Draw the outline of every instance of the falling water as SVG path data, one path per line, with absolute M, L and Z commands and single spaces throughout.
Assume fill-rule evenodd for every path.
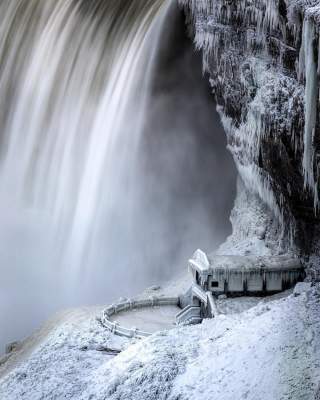
M 2 268 L 14 268 L 13 263 L 19 264 L 15 279 L 39 279 L 34 276 L 43 274 L 48 282 L 42 282 L 46 290 L 62 290 L 61 281 L 69 292 L 89 274 L 88 265 L 94 266 L 101 254 L 97 254 L 99 246 L 92 248 L 92 241 L 103 229 L 103 240 L 112 255 L 119 253 L 126 241 L 118 236 L 119 225 L 126 225 L 126 232 L 130 232 L 130 200 L 134 172 L 134 162 L 142 128 L 142 119 L 153 62 L 153 50 L 156 46 L 162 21 L 169 3 L 164 0 L 97 0 L 93 2 L 84 0 L 9 0 L 0 2 L 0 119 L 1 141 L 0 188 L 2 226 L 0 231 Z M 2 297 L 10 296 L 10 283 L 3 279 Z M 108 268 L 108 263 L 117 261 L 110 259 L 99 260 Z M 42 300 L 40 295 L 34 302 L 33 307 Z M 120 243 L 111 243 L 114 239 Z
M 99 1 L 91 8 L 86 1 L 64 0 L 27 0 L 11 1 L 4 5 L 0 52 L 2 61 L 0 83 L 1 110 L 7 110 L 1 119 L 3 154 L 1 168 L 1 199 L 7 203 L 16 216 L 35 211 L 34 219 L 45 220 L 52 228 L 71 269 L 80 269 L 84 253 L 90 253 L 88 241 L 92 234 L 100 206 L 103 201 L 105 209 L 112 209 L 123 195 L 129 196 L 130 189 L 127 168 L 134 159 L 141 129 L 141 114 L 147 94 L 150 69 L 152 62 L 152 48 L 149 40 L 151 35 L 154 46 L 159 29 L 156 23 L 166 5 L 166 1 Z M 18 25 L 19 29 L 13 30 Z
M 174 270 L 177 263 L 188 256 L 204 236 L 211 245 L 215 236 L 212 227 L 206 227 L 207 211 L 194 200 L 191 219 L 186 217 L 191 205 L 171 208 L 170 191 L 174 194 L 181 177 L 174 172 L 181 167 L 169 163 L 170 145 L 162 149 L 161 168 L 170 164 L 172 180 L 170 187 L 160 183 L 157 173 L 144 163 L 145 132 L 153 130 L 161 135 L 171 130 L 167 123 L 155 128 L 162 116 L 152 104 L 151 98 L 157 73 L 155 66 L 162 36 L 167 29 L 165 22 L 173 6 L 169 0 L 1 0 L 0 5 L 0 239 L 0 325 L 2 313 L 6 314 L 5 325 L 16 324 L 15 318 L 27 326 L 29 319 L 41 320 L 57 308 L 75 304 L 104 302 L 115 296 L 130 294 L 152 280 L 149 276 L 160 273 L 153 266 L 167 271 Z M 187 154 L 191 164 L 194 144 L 183 146 L 183 140 L 179 139 L 180 154 L 172 154 L 178 161 Z M 155 122 L 146 119 L 147 114 L 154 115 Z M 175 132 L 189 129 L 175 126 Z M 187 195 L 193 199 L 190 188 Z M 8 298 L 11 303 L 8 313 Z

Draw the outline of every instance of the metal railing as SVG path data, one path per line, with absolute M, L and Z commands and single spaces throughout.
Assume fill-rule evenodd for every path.
M 115 334 L 126 337 L 131 338 L 135 337 L 138 338 L 144 338 L 150 336 L 152 333 L 141 330 L 135 327 L 129 328 L 124 327 L 120 325 L 117 321 L 111 321 L 110 318 L 116 314 L 125 311 L 129 311 L 135 309 L 145 308 L 159 306 L 179 306 L 179 297 L 149 297 L 151 298 L 137 300 L 133 299 L 129 299 L 116 304 L 113 304 L 108 307 L 102 312 L 101 321 L 102 325 Z
M 207 293 L 208 304 L 207 302 L 208 312 L 210 317 L 213 318 L 219 315 L 219 311 L 215 300 L 211 292 L 209 290 Z
M 207 316 L 213 318 L 220 314 L 215 300 L 213 294 L 209 291 L 204 291 L 199 285 L 195 284 L 193 284 L 192 289 L 192 293 L 203 305 L 207 311 Z
M 187 325 L 201 323 L 202 319 L 200 315 L 201 311 L 200 307 L 196 306 L 189 305 L 176 315 L 176 324 L 179 325 Z
M 193 284 L 192 289 L 192 294 L 196 297 L 203 303 L 207 306 L 208 299 L 207 298 L 207 293 L 199 286 L 195 284 Z

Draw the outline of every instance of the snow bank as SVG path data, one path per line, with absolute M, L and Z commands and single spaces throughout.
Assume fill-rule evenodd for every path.
M 225 400 L 237 398 L 253 400 L 312 399 L 320 379 L 320 319 L 318 311 L 320 303 L 320 288 L 315 287 L 310 291 L 267 303 L 261 302 L 256 306 L 240 314 L 222 315 L 213 320 L 207 320 L 199 326 L 181 328 L 156 334 L 149 338 L 135 343 L 113 336 L 103 329 L 94 317 L 86 319 L 85 313 L 69 320 L 54 329 L 46 341 L 34 351 L 30 358 L 0 381 L 0 398 L 7 400 L 69 399 L 84 400 L 116 400 L 192 399 L 211 400 L 219 396 Z M 122 348 L 123 352 L 117 357 L 109 357 L 102 350 L 107 346 Z

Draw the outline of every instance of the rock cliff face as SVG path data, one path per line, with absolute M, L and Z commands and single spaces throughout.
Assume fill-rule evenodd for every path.
M 185 11 L 188 26 L 196 47 L 203 52 L 203 69 L 209 76 L 228 139 L 229 146 L 246 190 L 268 206 L 265 212 L 269 219 L 268 227 L 281 245 L 281 251 L 293 250 L 305 255 L 317 253 L 320 204 L 319 195 L 320 158 L 319 83 L 320 65 L 319 52 L 320 0 L 178 0 Z

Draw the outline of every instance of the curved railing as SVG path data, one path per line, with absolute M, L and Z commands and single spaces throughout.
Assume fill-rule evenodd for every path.
M 169 305 L 179 306 L 179 297 L 151 297 L 147 299 L 129 299 L 125 301 L 115 304 L 113 304 L 106 308 L 102 313 L 101 319 L 101 323 L 109 330 L 115 334 L 131 338 L 135 337 L 138 338 L 142 338 L 150 336 L 152 333 L 143 331 L 135 327 L 131 328 L 126 328 L 122 326 L 116 321 L 111 321 L 110 318 L 120 312 L 133 310 L 134 309 L 145 308 L 159 306 L 171 306 Z

